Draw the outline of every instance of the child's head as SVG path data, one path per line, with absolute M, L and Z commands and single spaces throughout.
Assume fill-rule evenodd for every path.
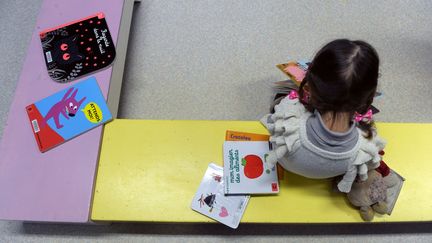
M 369 44 L 363 41 L 352 41 L 345 39 L 339 39 L 331 42 L 324 46 L 316 55 L 309 66 L 307 73 L 300 87 L 300 96 L 302 99 L 305 94 L 304 89 L 308 90 L 310 96 L 308 102 L 304 105 L 310 110 L 317 109 L 320 113 L 331 112 L 334 114 L 340 112 L 349 112 L 352 116 L 356 112 L 363 114 L 370 108 L 376 90 L 379 71 L 379 58 L 374 48 Z

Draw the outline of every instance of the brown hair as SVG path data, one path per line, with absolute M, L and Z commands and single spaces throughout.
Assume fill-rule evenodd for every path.
M 354 41 L 343 39 L 339 39 L 331 42 L 324 46 L 316 55 L 309 66 L 308 70 L 305 77 L 300 86 L 299 93 L 302 102 L 309 111 L 317 110 L 322 114 L 328 112 L 332 112 L 334 119 L 339 112 L 347 112 L 353 117 L 356 112 L 363 114 L 370 108 L 377 86 L 379 71 L 379 58 L 375 49 L 369 44 L 361 40 Z M 358 124 L 359 128 L 366 132 L 366 137 L 371 139 L 374 129 L 373 121 L 369 122 L 360 121 Z M 305 93 L 305 85 L 307 85 L 311 94 L 307 102 L 304 101 Z

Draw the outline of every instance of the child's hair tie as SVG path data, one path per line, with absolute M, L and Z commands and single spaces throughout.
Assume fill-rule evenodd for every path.
M 290 100 L 298 99 L 300 97 L 299 94 L 296 90 L 291 90 L 289 94 L 287 95 Z M 305 103 L 308 103 L 309 101 L 309 96 L 310 96 L 308 92 L 304 91 L 303 95 L 303 99 L 301 100 Z
M 356 112 L 355 112 L 354 116 L 354 120 L 357 122 L 361 122 L 360 121 L 367 123 L 370 123 L 372 121 L 372 117 L 373 113 L 371 109 L 368 109 L 366 113 L 364 114 L 360 114 Z
M 288 98 L 291 100 L 297 99 L 299 96 L 297 91 L 295 90 L 291 90 L 289 94 L 288 93 Z

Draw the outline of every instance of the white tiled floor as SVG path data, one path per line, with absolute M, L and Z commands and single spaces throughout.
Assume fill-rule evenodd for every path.
M 144 0 L 135 10 L 127 60 L 119 115 L 123 118 L 158 119 L 185 119 L 256 120 L 265 113 L 272 98 L 270 82 L 286 78 L 273 66 L 289 58 L 311 58 L 315 51 L 326 42 L 335 38 L 363 39 L 375 46 L 382 60 L 380 87 L 385 96 L 376 103 L 381 112 L 376 118 L 380 121 L 393 122 L 432 122 L 431 76 L 432 72 L 432 1 L 266 1 L 250 0 L 168 1 Z M 0 222 L 0 242 L 25 241 L 76 241 L 155 241 L 198 242 L 244 240 L 251 242 L 269 241 L 282 242 L 289 240 L 295 242 L 392 242 L 396 241 L 419 242 L 432 242 L 430 225 L 399 225 L 374 228 L 366 225 L 355 227 L 350 226 L 314 227 L 310 230 L 266 226 L 240 227 L 239 231 L 230 231 L 223 227 L 141 225 L 83 226 L 22 224 L 15 222 Z M 7 115 L 41 1 L 3 0 L 0 4 L 0 100 L 0 131 L 2 132 Z M 357 232 L 362 233 L 366 230 L 370 234 L 357 236 Z M 416 236 L 414 232 L 427 232 Z M 259 236 L 260 233 L 273 236 Z M 230 234 L 242 234 L 235 237 Z M 402 235 L 395 232 L 407 233 Z

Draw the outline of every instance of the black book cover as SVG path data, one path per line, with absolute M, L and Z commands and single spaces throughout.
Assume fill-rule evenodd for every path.
M 115 57 L 115 49 L 108 27 L 105 17 L 103 13 L 99 13 L 92 16 L 43 31 L 40 34 L 45 61 L 49 75 L 54 81 L 63 83 L 71 81 L 84 75 L 89 74 L 106 67 L 112 63 Z

